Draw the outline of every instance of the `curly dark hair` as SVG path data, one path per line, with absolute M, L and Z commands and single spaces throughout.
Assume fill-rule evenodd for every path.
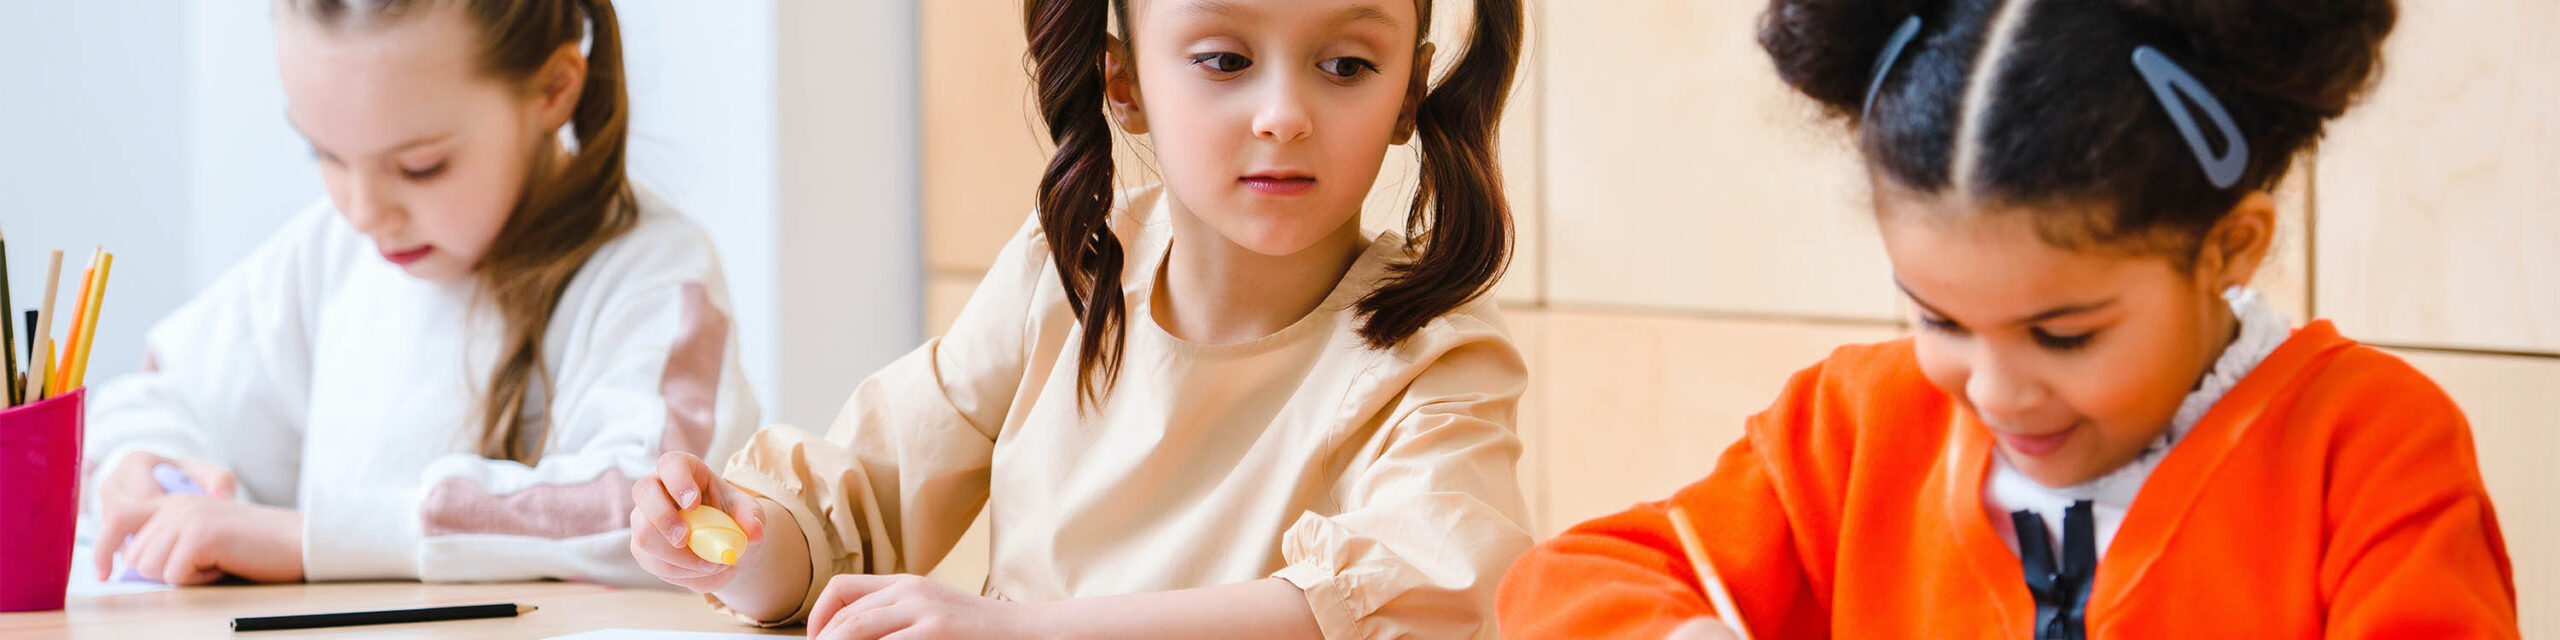
M 1982 202 L 2011 205 L 2096 204 L 2107 212 L 2087 220 L 2039 221 L 2048 241 L 2069 246 L 2136 242 L 2189 259 L 2206 233 L 2250 192 L 2272 189 L 2286 174 L 2295 156 L 2315 145 L 2327 121 L 2343 114 L 2380 74 L 2383 41 L 2397 20 L 2394 0 L 1770 0 L 1758 36 L 1781 79 L 1855 127 L 1861 150 L 1875 176 L 1923 194 L 1960 193 Z M 2136 49 L 2148 45 L 2193 74 L 2228 111 L 2251 153 L 2232 189 L 2212 185 L 2164 107 L 2129 60 Z M 1916 15 L 1924 27 L 1889 70 L 1864 111 L 1879 55 L 1898 26 Z M 2230 144 L 2208 128 L 2216 149 Z

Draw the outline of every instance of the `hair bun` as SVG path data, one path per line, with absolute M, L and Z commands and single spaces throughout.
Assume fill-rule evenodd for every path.
M 1872 67 L 1896 27 L 1922 9 L 1922 0 L 1770 0 L 1767 11 L 1761 16 L 1758 38 L 1783 81 L 1818 101 L 1835 113 L 1855 118 L 1863 102 Z
M 2196 58 L 2190 68 L 2200 75 L 2218 76 L 2229 86 L 2300 107 L 2323 120 L 2341 116 L 2379 76 L 2382 65 L 2382 44 L 2396 22 L 2395 0 L 2114 0 L 2126 12 L 2186 35 L 2177 48 Z

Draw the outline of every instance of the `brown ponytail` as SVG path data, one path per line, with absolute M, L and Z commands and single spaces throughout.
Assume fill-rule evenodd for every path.
M 1039 106 L 1056 150 L 1041 180 L 1036 201 L 1039 220 L 1071 308 L 1083 327 L 1078 360 L 1079 407 L 1098 401 L 1115 380 L 1123 347 L 1125 304 L 1120 284 L 1125 252 L 1108 224 L 1114 197 L 1112 141 L 1104 110 L 1105 81 L 1103 63 L 1110 11 L 1126 11 L 1122 0 L 1026 0 L 1024 17 Z
M 575 154 L 547 180 L 529 180 L 513 212 L 473 270 L 504 323 L 500 359 L 480 403 L 482 456 L 531 463 L 540 457 L 539 442 L 523 442 L 521 421 L 530 388 L 550 375 L 542 358 L 542 340 L 558 302 L 582 265 L 606 243 L 637 225 L 638 210 L 624 167 L 629 110 L 616 17 L 609 0 L 472 0 L 464 5 L 479 29 L 484 71 L 531 92 L 537 75 L 559 48 L 590 38 L 585 81 L 570 124 L 576 140 Z M 415 0 L 285 0 L 300 13 L 336 26 L 359 26 L 391 20 L 420 4 Z M 537 167 L 550 163 L 548 155 L 536 159 Z
M 1496 134 L 1519 60 L 1524 17 L 1519 0 L 1477 0 L 1474 25 L 1465 55 L 1420 104 L 1415 118 L 1423 167 L 1405 230 L 1416 260 L 1391 267 L 1391 277 L 1357 303 L 1365 320 L 1360 333 L 1371 346 L 1384 349 L 1405 340 L 1428 322 L 1487 292 L 1507 265 L 1512 238 L 1511 221 L 1496 154 Z M 1129 24 L 1125 0 L 1025 0 L 1024 20 L 1040 110 L 1056 149 L 1037 193 L 1038 216 L 1071 307 L 1084 328 L 1078 357 L 1080 405 L 1098 400 L 1116 377 L 1124 340 L 1123 249 L 1107 223 L 1114 204 L 1112 141 L 1104 110 L 1105 84 L 1102 63 L 1112 14 Z M 1432 0 L 1416 0 L 1421 14 L 1419 29 L 1427 38 Z
M 1391 277 L 1357 303 L 1366 320 L 1360 332 L 1372 347 L 1385 348 L 1405 340 L 1431 320 L 1451 311 L 1488 291 L 1507 266 L 1512 239 L 1511 217 L 1497 155 L 1498 128 L 1513 82 L 1523 40 L 1523 10 L 1518 0 L 1477 0 L 1469 43 L 1462 58 L 1420 104 L 1415 121 L 1421 167 L 1417 190 L 1408 215 L 1405 234 L 1417 259 L 1391 267 Z M 1423 30 L 1430 24 L 1430 0 L 1421 0 Z

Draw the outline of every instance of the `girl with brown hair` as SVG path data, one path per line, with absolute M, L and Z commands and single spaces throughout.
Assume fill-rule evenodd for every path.
M 1485 292 L 1503 268 L 1511 233 L 1494 151 L 1495 129 L 1519 56 L 1523 9 L 1513 0 L 1477 0 L 1463 54 L 1435 86 L 1428 0 L 1029 0 L 1024 12 L 1040 105 L 1057 151 L 1037 191 L 1038 213 L 1016 234 L 949 333 L 863 382 L 825 433 L 780 426 L 761 431 L 719 476 L 695 456 L 666 455 L 658 474 L 637 484 L 633 554 L 667 580 L 705 593 L 741 619 L 771 626 L 806 620 L 814 637 L 1489 637 L 1493 581 L 1529 541 L 1515 469 L 1521 445 L 1512 428 L 1527 373 Z M 1390 146 L 1418 137 L 1424 170 L 1403 234 L 1363 232 L 1359 212 Z M 916 576 L 942 561 L 983 506 L 993 522 L 993 569 L 981 595 L 956 591 Z M 679 510 L 705 504 L 736 514 L 754 541 L 731 567 L 694 557 Z M 1114 192 L 1113 122 L 1125 133 L 1149 137 L 1164 183 Z
M 151 331 L 145 371 L 104 384 L 91 397 L 89 445 L 102 574 L 119 554 L 137 575 L 179 585 L 230 575 L 256 581 L 387 579 L 474 581 L 558 578 L 654 585 L 624 552 L 630 483 L 667 450 L 712 455 L 734 450 L 758 412 L 736 360 L 721 269 L 702 230 L 624 175 L 628 114 L 615 12 L 607 0 L 279 0 L 273 13 L 288 118 L 310 143 L 329 195 Z M 169 488 L 188 483 L 211 495 L 174 495 Z

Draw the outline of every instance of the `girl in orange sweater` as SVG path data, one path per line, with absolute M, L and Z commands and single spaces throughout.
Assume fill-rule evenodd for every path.
M 2517 633 L 2512 575 L 2462 412 L 2428 379 L 2392 356 L 2344 338 L 2324 320 L 2295 330 L 2246 286 L 2277 233 L 2271 188 L 2372 78 L 2396 11 L 2390 0 L 2091 0 L 1772 0 L 1759 35 L 1783 79 L 1851 124 L 1870 171 L 1881 235 L 1921 331 L 1907 340 L 1844 348 L 1798 375 L 1704 479 L 1663 500 L 1585 523 L 1529 552 L 1508 571 L 1497 607 L 1506 636 L 1527 638 L 1824 637 L 2172 638 L 2177 637 L 2514 637 Z M 1716 620 L 1692 564 L 1709 563 L 1732 594 L 1739 620 Z M 1704 557 L 1693 557 L 1674 534 L 1673 513 L 1692 515 Z

